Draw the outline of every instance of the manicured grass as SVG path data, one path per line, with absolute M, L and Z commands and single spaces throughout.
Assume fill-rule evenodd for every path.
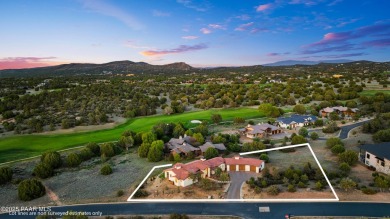
M 53 150 L 60 150 L 82 145 L 83 145 L 89 142 L 105 142 L 118 140 L 121 134 L 126 130 L 132 130 L 136 132 L 142 132 L 151 130 L 152 126 L 158 123 L 181 122 L 186 125 L 189 125 L 191 120 L 210 120 L 211 114 L 216 113 L 221 114 L 223 120 L 231 120 L 236 117 L 251 118 L 260 117 L 264 116 L 259 113 L 257 109 L 247 108 L 235 108 L 233 109 L 214 109 L 170 115 L 161 115 L 137 118 L 128 120 L 127 122 L 114 128 L 96 131 L 70 134 L 44 135 L 31 135 L 13 136 L 4 138 L 0 138 L 0 163 L 26 158 L 39 155 L 46 151 Z
M 390 90 L 364 90 L 358 94 L 361 94 L 359 95 L 370 96 L 374 96 L 376 93 L 381 92 L 385 94 L 389 94 L 390 96 Z

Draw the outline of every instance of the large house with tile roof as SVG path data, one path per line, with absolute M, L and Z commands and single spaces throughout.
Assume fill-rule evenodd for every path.
M 186 164 L 180 163 L 176 164 L 171 168 L 164 170 L 165 178 L 172 182 L 174 185 L 184 187 L 191 185 L 197 181 L 195 175 L 199 174 L 200 177 L 204 178 L 208 178 L 215 173 L 215 169 L 219 168 L 223 171 L 243 171 L 259 173 L 263 168 L 264 170 L 265 162 L 261 160 L 253 158 L 245 158 L 237 156 L 238 157 L 228 158 L 217 157 L 207 160 L 203 159 L 190 162 Z
M 315 116 L 301 115 L 296 114 L 289 117 L 281 117 L 277 118 L 276 122 L 279 127 L 286 128 L 293 128 L 307 126 L 313 124 L 317 119 L 317 117 Z
M 322 117 L 328 117 L 330 113 L 335 112 L 340 115 L 349 116 L 351 117 L 357 113 L 358 109 L 356 108 L 351 108 L 339 106 L 334 106 L 336 107 L 327 107 L 320 110 L 319 115 Z
M 243 135 L 249 138 L 263 138 L 268 136 L 277 134 L 282 133 L 282 132 L 281 128 L 267 123 L 262 123 L 264 124 L 252 125 L 248 124 L 247 126 L 241 129 L 239 129 L 239 132 Z

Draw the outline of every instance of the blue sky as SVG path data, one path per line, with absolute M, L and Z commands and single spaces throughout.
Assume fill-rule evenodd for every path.
M 22 0 L 0 1 L 0 69 L 32 67 L 78 62 L 99 63 L 122 60 L 142 61 L 154 64 L 165 64 L 175 62 L 185 62 L 194 66 L 234 66 L 263 64 L 287 59 L 308 60 L 349 59 L 356 60 L 389 61 L 390 47 L 390 17 L 388 13 L 390 0 L 300 0 L 246 1 L 176 0 L 130 0 L 126 1 L 92 0 L 65 0 L 61 1 L 41 0 L 32 1 Z

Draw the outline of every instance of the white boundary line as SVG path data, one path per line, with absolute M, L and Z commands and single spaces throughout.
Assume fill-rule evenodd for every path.
M 240 153 L 240 155 L 246 155 L 259 153 L 278 150 L 290 148 L 300 147 L 307 146 L 311 152 L 315 160 L 326 180 L 330 187 L 332 192 L 335 197 L 334 199 L 132 199 L 133 196 L 148 178 L 155 169 L 159 168 L 173 166 L 170 164 L 155 166 L 152 169 L 127 200 L 129 202 L 222 202 L 280 202 L 322 202 L 339 201 L 339 198 L 336 193 L 328 178 L 318 160 L 316 156 L 309 143 L 303 143 L 305 144 L 300 144 L 281 147 L 274 148 L 255 151 Z
M 148 178 L 153 172 L 154 170 L 159 168 L 168 167 L 172 166 L 172 164 L 168 164 L 164 165 L 154 166 L 151 170 L 143 180 L 134 191 L 127 200 L 128 201 L 130 201 L 135 194 Z

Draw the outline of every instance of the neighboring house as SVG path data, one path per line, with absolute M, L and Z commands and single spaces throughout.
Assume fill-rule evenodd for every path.
M 299 115 L 295 114 L 290 117 L 279 117 L 276 121 L 276 122 L 279 127 L 286 128 L 292 128 L 301 127 L 313 124 L 317 119 L 317 117 L 315 116 Z
M 263 123 L 265 124 L 252 125 L 248 124 L 245 128 L 239 129 L 239 132 L 249 138 L 261 138 L 266 137 L 272 135 L 278 134 L 282 132 L 281 128 L 277 127 L 278 126 L 271 125 L 267 123 Z
M 192 143 L 195 140 L 191 138 L 193 137 L 187 136 L 186 135 L 183 139 L 181 136 L 178 138 L 171 138 L 170 141 L 165 144 L 165 146 L 171 153 L 175 153 L 180 155 L 182 156 L 186 156 L 190 153 L 188 152 L 193 152 L 195 156 L 201 155 L 199 154 L 201 153 L 200 149 L 191 145 L 190 142 Z
M 252 158 L 244 158 L 240 157 L 228 158 L 217 157 L 207 160 L 203 159 L 194 161 L 186 164 L 178 163 L 171 168 L 164 170 L 165 177 L 175 185 L 185 187 L 197 182 L 195 176 L 198 175 L 202 178 L 208 178 L 215 173 L 215 169 L 219 168 L 223 171 L 248 171 L 259 173 L 264 167 L 264 161 Z
M 359 155 L 359 160 L 369 167 L 374 167 L 376 171 L 381 172 L 386 174 L 390 174 L 390 142 L 383 142 L 385 143 L 373 144 L 369 144 L 358 146 L 360 150 Z
M 343 114 L 344 116 L 348 116 L 352 117 L 353 116 L 357 113 L 358 109 L 356 108 L 351 108 L 339 106 L 334 106 L 336 107 L 327 107 L 320 110 L 319 115 L 322 117 L 328 117 L 330 113 L 335 112 L 340 115 Z
M 218 144 L 214 144 L 211 142 L 207 142 L 201 146 L 199 146 L 200 151 L 201 149 L 201 154 L 204 155 L 204 154 L 208 148 L 213 148 L 217 149 L 219 153 L 226 151 L 226 148 L 224 144 L 222 143 Z

